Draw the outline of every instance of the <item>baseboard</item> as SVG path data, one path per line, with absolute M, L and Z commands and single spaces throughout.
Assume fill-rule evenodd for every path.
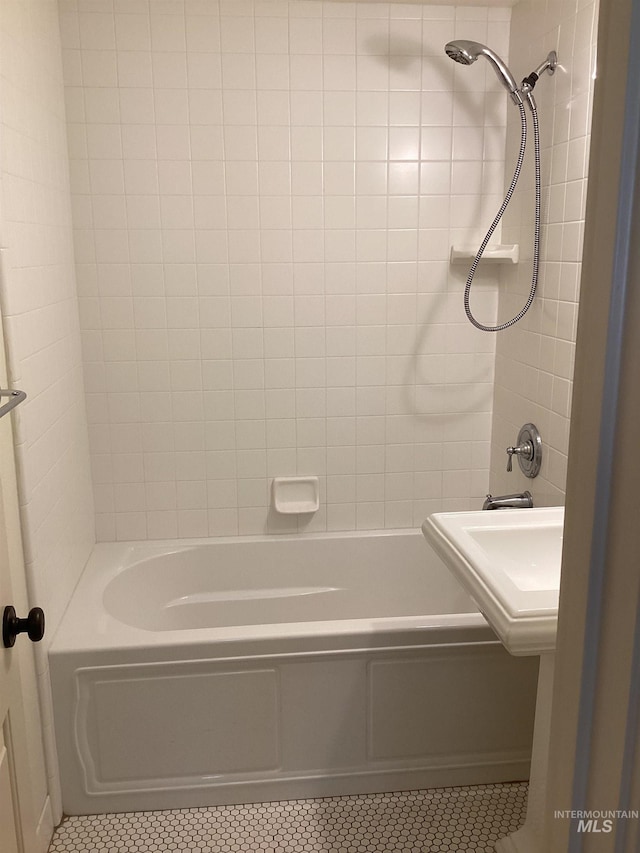
M 36 839 L 35 847 L 36 853 L 46 853 L 50 845 L 54 830 L 54 823 L 50 797 L 47 795 L 37 824 L 35 837 Z
M 498 853 L 543 853 L 538 846 L 532 833 L 526 826 L 509 836 L 497 842 L 495 848 Z

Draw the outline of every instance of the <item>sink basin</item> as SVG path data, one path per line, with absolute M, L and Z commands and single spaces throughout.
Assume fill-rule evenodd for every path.
M 564 507 L 541 508 L 432 514 L 424 523 L 422 529 L 425 536 L 475 602 L 508 651 L 515 655 L 536 655 L 555 649 L 564 513 Z

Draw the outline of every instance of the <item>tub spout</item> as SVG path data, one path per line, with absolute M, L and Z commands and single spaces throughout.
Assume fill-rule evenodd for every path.
M 483 510 L 493 510 L 505 508 L 534 508 L 532 495 L 528 490 L 521 493 L 494 497 L 490 494 L 487 495 L 483 505 Z

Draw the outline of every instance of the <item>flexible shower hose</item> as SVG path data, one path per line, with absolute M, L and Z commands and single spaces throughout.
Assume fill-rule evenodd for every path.
M 467 278 L 464 295 L 464 308 L 468 319 L 478 329 L 488 332 L 496 332 L 504 330 L 512 326 L 522 319 L 532 305 L 537 289 L 539 268 L 541 189 L 540 146 L 539 128 L 536 105 L 533 97 L 529 95 L 528 99 L 531 110 L 534 134 L 535 164 L 535 226 L 532 280 L 530 292 L 525 305 L 516 316 L 501 324 L 494 326 L 488 326 L 481 323 L 474 317 L 470 307 L 470 292 L 476 271 L 484 252 L 512 197 L 519 179 L 525 154 L 527 135 L 527 122 L 524 104 L 518 104 L 521 120 L 521 140 L 519 153 L 513 177 L 504 200 L 476 254 Z

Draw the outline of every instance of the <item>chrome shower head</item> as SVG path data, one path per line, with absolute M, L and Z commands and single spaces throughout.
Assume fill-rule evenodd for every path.
M 470 65 L 476 61 L 481 51 L 482 45 L 472 41 L 461 40 L 450 42 L 445 45 L 445 52 L 450 58 L 459 63 L 465 65 Z
M 470 65 L 477 60 L 479 56 L 484 56 L 492 65 L 500 81 L 510 94 L 514 103 L 521 104 L 522 100 L 519 89 L 515 79 L 506 64 L 496 53 L 486 46 L 480 43 L 468 40 L 457 40 L 445 44 L 445 52 L 453 60 L 464 65 Z

